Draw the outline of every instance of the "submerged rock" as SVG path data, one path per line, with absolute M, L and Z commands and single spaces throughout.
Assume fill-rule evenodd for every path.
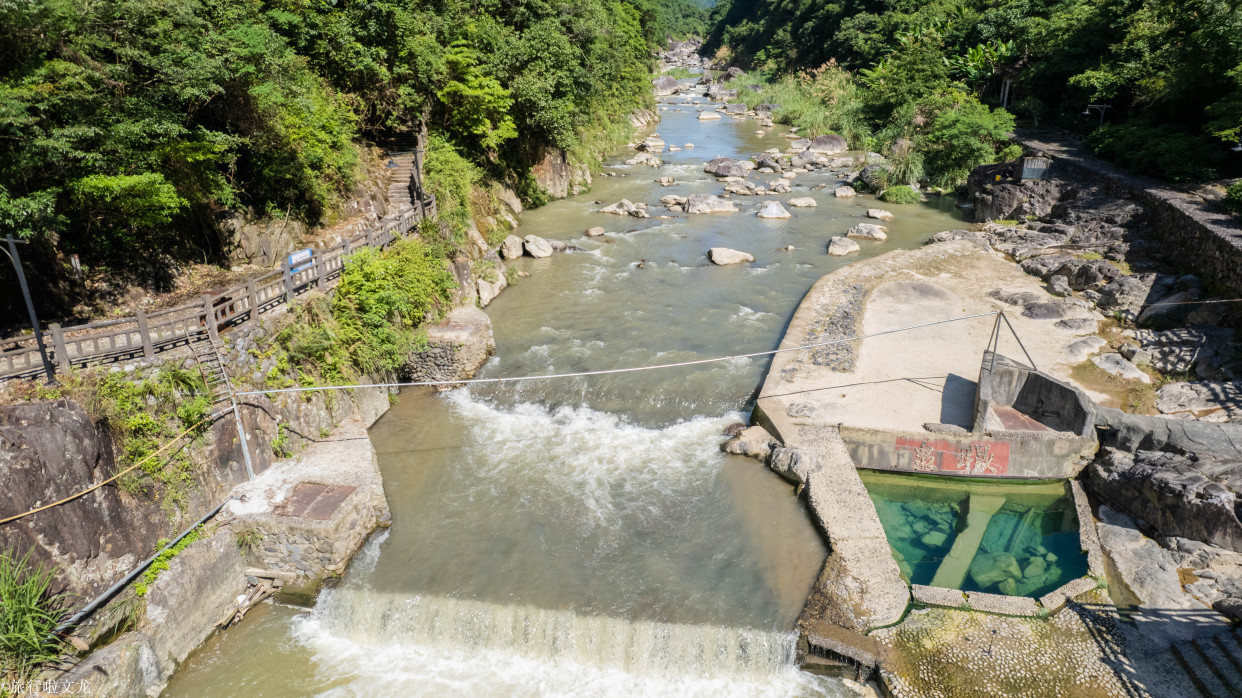
M 969 573 L 971 578 L 979 587 L 984 589 L 1007 579 L 1014 580 L 1021 578 L 1022 572 L 1014 556 L 1008 553 L 991 553 L 979 552 L 975 557 L 970 566 Z
M 751 262 L 754 262 L 754 257 L 747 253 L 723 247 L 710 248 L 708 255 L 711 262 L 717 265 L 728 265 Z

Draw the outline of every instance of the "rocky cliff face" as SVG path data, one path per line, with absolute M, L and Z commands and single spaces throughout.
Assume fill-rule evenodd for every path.
M 531 171 L 538 183 L 552 198 L 563 198 L 585 191 L 592 183 L 589 167 L 583 164 L 571 163 L 566 152 L 560 148 L 541 147 Z
M 112 584 L 154 551 L 156 541 L 175 532 L 177 522 L 199 518 L 210 506 L 207 502 L 246 477 L 236 445 L 232 419 L 219 421 L 203 443 L 190 449 L 207 464 L 184 510 L 170 514 L 162 509 L 158 497 L 130 494 L 113 482 L 67 504 L 0 526 L 0 549 L 22 555 L 29 551 L 31 560 L 59 568 L 65 591 L 80 597 L 80 604 Z M 67 399 L 52 402 L 19 404 L 0 407 L 0 512 L 9 515 L 60 500 L 107 478 L 117 470 L 111 436 L 105 427 L 95 424 L 81 406 Z

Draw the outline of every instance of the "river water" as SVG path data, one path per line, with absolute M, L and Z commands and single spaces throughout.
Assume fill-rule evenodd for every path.
M 438 395 L 411 390 L 372 428 L 394 524 L 367 544 L 340 585 L 322 594 L 314 610 L 266 604 L 204 645 L 173 679 L 166 696 L 221 696 L 852 695 L 839 681 L 804 674 L 794 667 L 792 627 L 826 551 L 791 488 L 755 461 L 718 452 L 722 427 L 740 420 L 767 367 L 766 359 L 738 359 L 704 366 L 459 390 Z M 612 163 L 590 192 L 525 213 L 519 233 L 564 240 L 582 250 L 511 263 L 530 274 L 489 305 L 498 351 L 481 376 L 544 374 L 675 362 L 773 349 L 802 296 L 819 277 L 853 259 L 827 256 L 827 239 L 861 221 L 872 197 L 837 200 L 828 190 L 804 190 L 835 175 L 801 174 L 790 197 L 812 195 L 819 207 L 792 210 L 792 220 L 770 222 L 754 215 L 764 197 L 738 197 L 743 212 L 661 219 L 660 196 L 722 190 L 701 165 L 716 155 L 744 157 L 787 144 L 779 127 L 760 137 L 750 120 L 698 121 L 692 104 L 665 97 L 659 133 L 668 144 L 697 146 L 664 155 L 661 169 Z M 887 243 L 861 241 L 863 257 L 917 245 L 935 232 L 961 226 L 949 202 L 895 207 Z M 649 203 L 652 219 L 597 214 L 600 203 L 624 199 Z M 714 268 L 704 255 L 714 245 L 750 252 L 755 264 Z M 680 183 L 665 189 L 652 180 L 669 174 Z M 584 230 L 599 224 L 609 233 L 586 239 Z

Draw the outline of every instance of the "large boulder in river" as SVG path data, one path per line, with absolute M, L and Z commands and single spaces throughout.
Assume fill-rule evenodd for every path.
M 709 250 L 708 257 L 713 264 L 720 265 L 729 265 L 750 262 L 754 262 L 754 257 L 747 253 L 723 247 L 716 247 Z
M 641 152 L 625 162 L 626 165 L 644 165 L 652 167 L 660 167 L 663 163 L 658 157 L 647 152 Z
M 719 177 L 728 177 L 732 176 L 745 177 L 750 169 L 741 162 L 721 156 L 713 159 L 705 164 L 704 171 Z
M 858 192 L 853 187 L 846 185 L 835 188 L 834 193 L 835 197 L 840 198 L 854 198 Z
M 779 202 L 773 201 L 768 201 L 757 213 L 757 217 L 768 219 L 786 219 L 792 216 Z
M 546 240 L 540 237 L 533 235 L 527 235 L 524 239 L 524 244 L 526 253 L 535 258 L 543 258 L 550 257 L 554 251 L 552 245 Z
M 817 454 L 813 451 L 778 447 L 770 449 L 768 457 L 768 466 L 771 470 L 795 485 L 803 485 L 808 481 L 811 475 L 821 470 L 823 466 Z
M 872 224 L 861 223 L 850 228 L 846 233 L 848 237 L 882 241 L 887 239 L 886 228 L 883 226 Z
M 508 235 L 501 244 L 500 251 L 501 256 L 508 261 L 523 256 L 524 250 L 524 242 L 522 238 L 514 235 Z
M 654 95 L 659 96 L 666 96 L 675 94 L 679 89 L 678 80 L 670 76 L 662 76 L 653 80 Z
M 810 142 L 808 150 L 815 153 L 820 153 L 830 155 L 840 153 L 848 150 L 848 142 L 842 137 L 835 134 L 827 134 L 818 136 Z
M 817 203 L 814 198 L 808 197 L 796 197 L 791 199 L 786 203 L 793 207 L 816 207 Z
M 666 142 L 655 136 L 650 136 L 643 139 L 638 145 L 638 149 L 643 151 L 657 154 L 663 152 L 666 146 Z
M 725 113 L 733 115 L 737 115 L 744 114 L 748 111 L 745 103 L 730 103 L 725 106 Z
M 767 459 L 770 452 L 773 448 L 780 445 L 762 426 L 752 426 L 741 431 L 739 435 L 721 444 L 721 450 L 728 454 L 749 456 L 763 460 Z
M 799 153 L 808 150 L 811 144 L 811 140 L 804 138 L 800 138 L 789 143 L 788 150 L 792 152 Z
M 1090 488 L 1110 504 L 1133 517 L 1144 520 L 1161 535 L 1188 538 L 1242 552 L 1242 523 L 1237 515 L 1241 504 L 1236 493 L 1242 489 L 1242 458 L 1204 453 L 1178 454 L 1156 451 L 1139 451 L 1133 455 L 1108 447 L 1088 468 Z
M 698 193 L 690 195 L 687 200 L 685 205 L 687 213 L 696 214 L 723 213 L 730 213 L 738 211 L 735 202 L 714 195 Z

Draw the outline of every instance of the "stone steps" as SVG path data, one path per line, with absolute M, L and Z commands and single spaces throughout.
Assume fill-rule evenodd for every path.
M 1203 637 L 1176 643 L 1170 648 L 1173 656 L 1185 672 L 1190 682 L 1204 698 L 1242 698 L 1242 645 L 1236 631 L 1211 637 Z

